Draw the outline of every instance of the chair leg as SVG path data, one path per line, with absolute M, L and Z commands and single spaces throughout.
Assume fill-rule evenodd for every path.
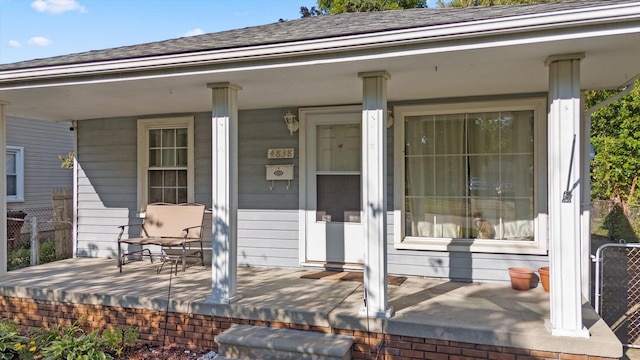
M 121 244 L 122 243 L 118 242 L 118 256 L 117 263 L 119 270 L 120 273 L 122 273 L 122 255 Z
M 163 259 L 162 263 L 158 269 L 156 271 L 159 275 L 163 268 L 165 263 L 168 262 L 169 262 L 170 266 L 170 271 L 173 271 L 173 263 L 171 258 L 169 257 L 167 257 Z
M 204 263 L 204 258 L 203 245 L 201 240 L 200 243 L 200 252 L 201 266 L 202 266 L 206 265 Z
M 156 270 L 157 274 L 160 274 L 166 262 L 169 262 L 170 270 L 170 272 L 174 272 L 176 277 L 178 273 L 178 259 L 169 257 L 165 259 L 164 260 L 160 267 Z
M 186 248 L 184 242 L 182 245 L 182 271 L 184 272 L 186 269 Z M 177 271 L 177 264 L 176 266 L 176 273 Z M 177 273 L 176 274 L 177 276 Z
M 145 249 L 148 253 L 149 259 L 150 257 L 150 262 L 153 263 L 153 257 L 150 250 L 151 249 L 145 248 L 142 250 L 142 255 L 141 259 L 143 260 L 143 254 Z

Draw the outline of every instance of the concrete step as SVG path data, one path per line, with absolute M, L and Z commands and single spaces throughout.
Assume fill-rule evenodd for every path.
M 266 327 L 234 324 L 227 330 L 216 337 L 216 341 L 219 345 L 218 352 L 221 357 L 246 360 L 286 360 L 303 359 L 326 360 L 351 360 L 351 354 L 350 350 L 353 343 L 353 338 L 349 336 L 297 330 L 272 328 Z

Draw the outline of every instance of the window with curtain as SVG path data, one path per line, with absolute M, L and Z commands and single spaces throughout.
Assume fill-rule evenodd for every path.
M 143 165 L 139 171 L 142 191 L 141 198 L 141 208 L 145 208 L 146 204 L 159 202 L 170 203 L 182 203 L 193 202 L 194 163 L 193 154 L 193 117 L 184 118 L 148 119 L 138 121 L 138 137 L 140 146 L 139 153 L 139 164 Z
M 533 241 L 535 212 L 534 205 L 534 110 L 470 112 L 408 116 L 404 118 L 405 151 L 404 156 L 405 179 L 404 210 L 405 216 L 404 233 L 406 237 L 427 238 L 471 239 Z

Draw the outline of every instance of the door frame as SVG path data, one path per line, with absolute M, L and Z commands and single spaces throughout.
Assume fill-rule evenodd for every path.
M 320 266 L 319 262 L 308 262 L 306 257 L 307 225 L 307 197 L 309 189 L 307 189 L 307 173 L 308 167 L 307 160 L 307 138 L 306 133 L 308 125 L 308 116 L 322 114 L 322 115 L 341 114 L 352 114 L 359 113 L 361 120 L 362 109 L 362 105 L 351 105 L 347 106 L 339 106 L 319 107 L 301 108 L 298 110 L 299 126 L 299 218 L 299 262 L 301 266 Z M 326 265 L 326 262 L 321 265 Z

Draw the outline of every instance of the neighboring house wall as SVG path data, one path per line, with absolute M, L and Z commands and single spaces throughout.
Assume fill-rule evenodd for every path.
M 24 201 L 8 201 L 7 208 L 16 209 L 52 208 L 52 189 L 57 188 L 71 188 L 73 183 L 72 170 L 59 167 L 62 162 L 58 159 L 59 155 L 66 155 L 73 150 L 73 133 L 70 129 L 70 122 L 49 122 L 8 116 L 6 130 L 7 145 L 23 148 L 24 172 Z
M 238 266 L 265 266 L 298 267 L 300 263 L 299 254 L 299 133 L 290 135 L 282 119 L 287 110 L 297 113 L 297 109 L 278 108 L 239 111 L 238 242 Z M 79 171 L 78 190 L 78 256 L 115 257 L 117 252 L 116 241 L 120 225 L 138 221 L 137 196 L 137 117 L 80 121 L 77 126 Z M 393 131 L 391 127 L 387 136 L 388 160 L 388 237 L 387 244 L 389 273 L 433 277 L 463 281 L 482 281 L 493 282 L 508 281 L 507 267 L 522 266 L 533 268 L 549 264 L 547 256 L 506 254 L 407 250 L 399 250 L 394 247 L 393 190 Z M 211 207 L 211 113 L 196 113 L 195 118 L 195 201 Z M 276 182 L 272 190 L 266 178 L 265 164 L 295 164 L 295 176 L 288 190 L 286 182 Z M 266 159 L 269 148 L 295 148 L 294 159 Z M 205 262 L 210 262 L 211 219 L 208 213 L 205 220 L 207 238 L 205 238 Z M 157 114 L 154 118 L 165 117 Z

